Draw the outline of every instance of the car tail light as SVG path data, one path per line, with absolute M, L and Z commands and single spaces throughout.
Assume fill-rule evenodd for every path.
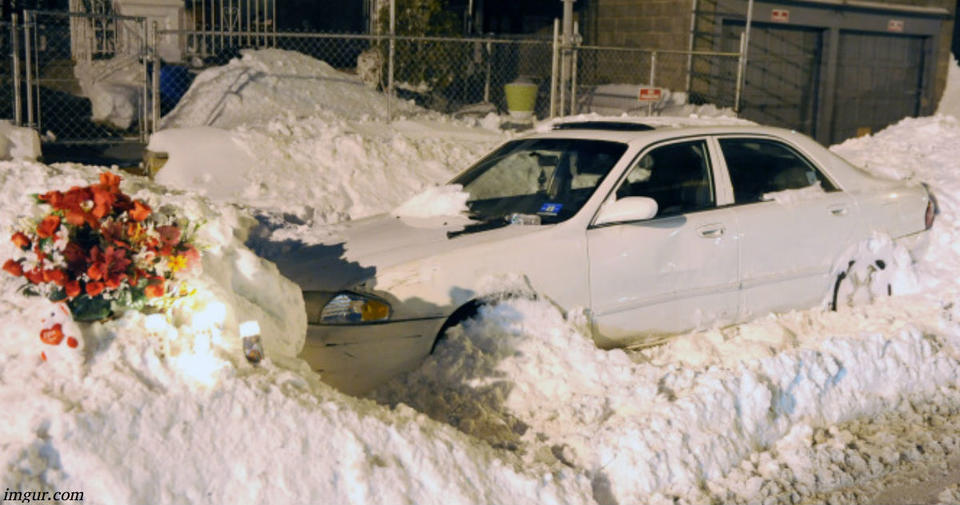
M 935 197 L 929 187 L 924 183 L 924 188 L 926 189 L 928 196 L 928 203 L 925 212 L 925 229 L 928 230 L 932 227 L 936 216 L 939 212 L 939 208 Z

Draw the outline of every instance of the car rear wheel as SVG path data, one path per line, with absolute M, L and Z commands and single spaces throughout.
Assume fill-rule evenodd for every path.
M 879 296 L 892 296 L 892 285 L 888 282 L 882 282 L 881 286 L 876 286 L 878 273 L 884 271 L 887 267 L 887 263 L 882 259 L 876 259 L 869 263 L 859 263 L 855 260 L 850 260 L 846 268 L 837 275 L 833 287 L 830 306 L 830 311 L 836 311 L 840 304 L 852 305 L 865 297 L 870 301 Z

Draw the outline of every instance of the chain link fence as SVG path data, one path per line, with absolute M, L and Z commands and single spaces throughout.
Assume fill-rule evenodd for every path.
M 694 104 L 713 104 L 719 107 L 734 108 L 737 70 L 739 66 L 739 53 L 672 51 L 628 48 L 581 46 L 575 52 L 575 79 L 571 101 L 574 112 L 620 113 L 625 110 L 632 113 L 651 114 L 664 109 L 674 100 Z M 638 100 L 638 86 L 662 89 L 662 99 L 658 101 L 642 102 Z M 686 92 L 686 100 L 674 95 Z
M 15 114 L 15 105 L 17 101 L 17 90 L 15 84 L 14 74 L 21 69 L 15 69 L 17 58 L 15 52 L 18 48 L 18 31 L 15 24 L 11 22 L 0 21 L 0 53 L 7 56 L 0 61 L 0 88 L 6 91 L 0 93 L 0 118 L 16 119 Z
M 558 41 L 526 38 L 464 38 L 255 31 L 222 33 L 209 31 L 155 30 L 143 18 L 31 11 L 20 31 L 9 23 L 0 23 L 0 45 L 10 55 L 15 41 L 20 41 L 23 71 L 23 122 L 38 129 L 46 141 L 92 143 L 144 138 L 161 124 L 158 119 L 173 109 L 202 70 L 227 63 L 244 49 L 271 48 L 297 52 L 325 62 L 334 68 L 360 77 L 356 82 L 440 112 L 458 114 L 508 113 L 504 85 L 519 80 L 536 84 L 538 92 L 533 114 L 539 118 L 549 117 L 552 111 L 655 114 L 662 111 L 665 100 L 655 104 L 638 101 L 637 87 L 656 87 L 671 92 L 686 92 L 688 103 L 734 107 L 737 92 L 739 53 L 582 46 L 573 47 L 573 82 L 562 90 L 557 80 L 561 50 Z M 182 63 L 155 65 L 159 46 L 177 46 Z M 11 68 L 13 57 L 0 64 L 0 80 L 12 91 L 18 83 Z M 16 117 L 14 91 L 0 97 L 0 117 Z M 562 96 L 566 106 L 556 108 Z
M 41 11 L 26 11 L 22 31 L 24 108 L 23 123 L 37 129 L 44 141 L 66 144 L 102 143 L 129 140 L 145 140 L 148 127 L 146 120 L 149 52 L 145 19 L 138 18 Z

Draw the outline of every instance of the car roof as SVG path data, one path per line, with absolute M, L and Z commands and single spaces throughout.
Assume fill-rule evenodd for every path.
M 797 132 L 780 128 L 759 125 L 731 118 L 722 118 L 717 122 L 726 122 L 730 124 L 715 124 L 696 118 L 675 118 L 654 117 L 646 118 L 585 119 L 560 120 L 539 125 L 536 132 L 526 136 L 536 138 L 581 138 L 595 140 L 606 140 L 627 143 L 647 143 L 691 136 L 730 134 L 772 135 L 784 138 L 798 136 Z

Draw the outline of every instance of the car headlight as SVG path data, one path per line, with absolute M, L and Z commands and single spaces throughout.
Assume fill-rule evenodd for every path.
M 372 297 L 349 292 L 341 292 L 328 301 L 320 313 L 320 324 L 361 324 L 386 321 L 390 318 L 391 308 L 387 302 Z

